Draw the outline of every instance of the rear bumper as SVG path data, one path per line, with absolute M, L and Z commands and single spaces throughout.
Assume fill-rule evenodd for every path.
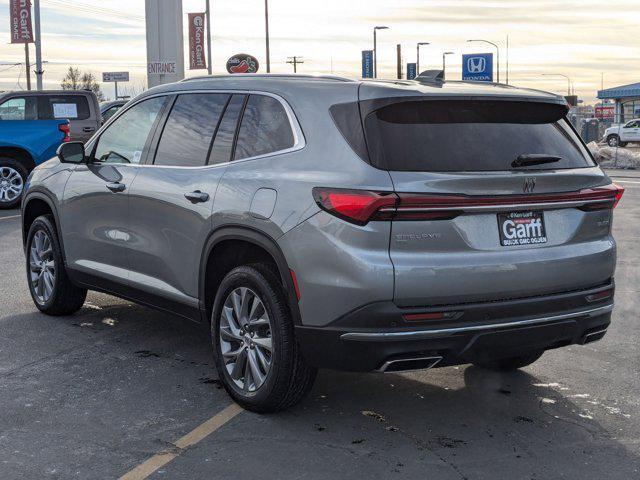
M 472 362 L 484 359 L 515 356 L 531 350 L 545 350 L 573 344 L 583 344 L 603 338 L 609 324 L 613 307 L 613 283 L 585 290 L 516 300 L 422 308 L 400 308 L 388 301 L 367 305 L 335 321 L 327 327 L 296 327 L 298 340 L 308 361 L 317 367 L 356 371 L 384 370 L 390 362 L 412 358 L 437 359 L 432 366 L 446 366 Z M 456 312 L 452 319 L 421 322 L 406 322 L 403 315 L 421 312 Z M 611 292 L 610 296 L 600 296 L 607 291 Z

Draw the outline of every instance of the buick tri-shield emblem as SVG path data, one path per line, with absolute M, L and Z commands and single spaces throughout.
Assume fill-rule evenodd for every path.
M 526 177 L 524 181 L 523 188 L 524 193 L 532 193 L 535 187 L 536 182 L 534 177 Z

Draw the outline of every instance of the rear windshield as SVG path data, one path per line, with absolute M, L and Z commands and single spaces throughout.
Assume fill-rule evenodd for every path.
M 517 170 L 534 169 L 562 169 L 588 167 L 594 165 L 587 151 L 564 118 L 565 109 L 561 105 L 500 101 L 407 101 L 386 106 L 369 113 L 364 120 L 365 134 L 372 164 L 379 168 L 398 171 L 426 171 L 441 172 L 464 171 L 500 171 L 513 169 L 512 162 L 521 155 L 541 155 L 561 157 L 559 161 L 532 166 L 521 167 Z

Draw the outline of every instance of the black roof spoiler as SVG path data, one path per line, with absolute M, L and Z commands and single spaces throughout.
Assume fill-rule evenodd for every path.
M 444 83 L 444 70 L 425 70 L 418 75 L 414 80 L 418 81 L 420 83 Z

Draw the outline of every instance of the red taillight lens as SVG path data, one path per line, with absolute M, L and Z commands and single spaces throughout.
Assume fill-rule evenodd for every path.
M 63 124 L 59 125 L 59 131 L 63 132 L 64 134 L 63 142 L 69 142 L 70 140 L 70 127 L 68 123 L 67 124 Z
M 445 220 L 452 219 L 465 212 L 479 212 L 533 208 L 540 209 L 577 208 L 586 211 L 592 211 L 615 208 L 624 192 L 624 188 L 614 184 L 564 193 L 555 193 L 484 196 L 468 196 L 464 195 L 380 192 L 361 190 L 352 190 L 317 187 L 313 189 L 314 198 L 320 207 L 331 214 L 358 225 L 363 225 L 373 220 Z
M 360 190 L 332 189 L 317 187 L 313 189 L 314 199 L 321 208 L 330 213 L 347 221 L 360 225 L 364 225 L 371 220 L 390 220 L 393 214 L 397 200 L 397 196 L 391 192 L 375 192 Z M 386 207 L 390 211 L 385 211 Z

